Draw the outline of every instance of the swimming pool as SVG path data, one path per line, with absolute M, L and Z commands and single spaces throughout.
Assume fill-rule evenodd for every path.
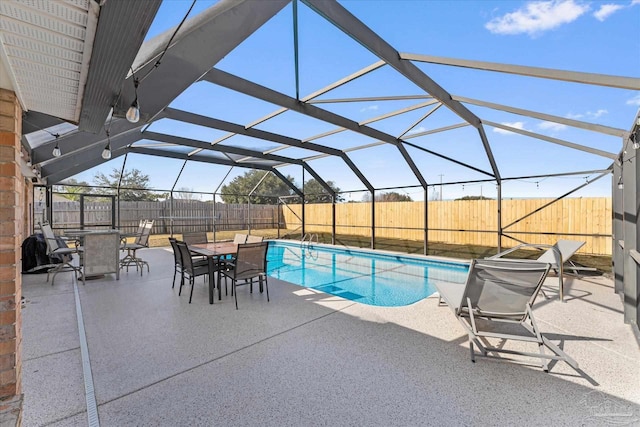
M 435 292 L 434 282 L 441 281 L 464 283 L 468 269 L 468 264 L 424 259 L 407 255 L 383 253 L 321 245 L 312 245 L 308 248 L 302 248 L 300 244 L 277 241 L 272 241 L 269 246 L 268 257 L 268 276 L 369 305 L 384 306 L 398 306 L 409 305 L 427 297 Z

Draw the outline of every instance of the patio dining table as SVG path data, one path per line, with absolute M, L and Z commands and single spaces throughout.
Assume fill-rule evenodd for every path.
M 217 243 L 206 243 L 189 245 L 189 250 L 194 253 L 206 257 L 208 261 L 209 277 L 209 303 L 213 305 L 214 299 L 214 291 L 215 285 L 214 280 L 215 262 L 224 256 L 233 255 L 237 253 L 238 245 L 232 242 L 221 242 Z M 219 282 L 218 284 L 218 292 L 219 300 L 221 300 L 221 287 Z

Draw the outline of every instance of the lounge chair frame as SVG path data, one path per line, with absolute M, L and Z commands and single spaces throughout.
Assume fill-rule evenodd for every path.
M 534 261 L 549 263 L 558 276 L 559 285 L 559 299 L 564 302 L 564 282 L 563 278 L 565 271 L 564 264 L 569 264 L 568 270 L 573 270 L 576 275 L 578 270 L 596 270 L 591 268 L 577 266 L 569 259 L 587 242 L 571 240 L 558 240 L 555 245 L 541 244 L 521 244 L 492 256 L 486 259 L 499 259 L 520 249 L 534 248 L 546 251 Z M 531 260 L 521 260 L 524 261 L 533 261 Z M 514 259 L 509 260 L 520 261 Z
M 454 313 L 468 335 L 471 361 L 475 363 L 477 355 L 488 357 L 490 353 L 502 353 L 537 358 L 541 359 L 541 366 L 545 373 L 549 371 L 548 360 L 559 360 L 564 361 L 574 368 L 578 370 L 578 363 L 541 333 L 533 314 L 532 305 L 551 267 L 551 264 L 534 261 L 527 261 L 511 260 L 472 260 L 470 267 L 466 285 L 450 283 L 435 284 L 439 292 L 439 305 L 444 300 Z M 531 291 L 531 296 L 524 306 L 522 311 L 509 311 L 493 312 L 480 309 L 470 296 L 474 294 L 471 288 L 477 284 L 476 274 L 477 270 L 499 270 L 512 273 L 514 277 L 518 277 L 518 272 L 539 273 L 539 279 Z M 502 333 L 484 329 L 478 326 L 478 319 L 482 319 L 492 322 L 501 322 L 518 324 L 528 331 L 529 335 Z M 536 343 L 539 349 L 538 353 L 507 349 L 491 345 L 487 339 L 513 340 Z M 454 300 L 456 293 L 446 291 L 456 286 L 464 288 L 461 301 Z M 554 354 L 545 354 L 545 347 L 549 349 Z

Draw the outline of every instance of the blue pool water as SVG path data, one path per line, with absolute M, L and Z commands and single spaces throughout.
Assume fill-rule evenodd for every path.
M 429 296 L 435 292 L 434 282 L 441 281 L 464 283 L 468 269 L 468 265 L 460 263 L 435 261 L 408 256 L 379 253 L 363 250 L 338 248 L 314 245 L 303 249 L 299 243 L 273 242 L 269 244 L 268 259 L 268 276 L 366 304 L 380 306 L 398 306 L 409 305 Z

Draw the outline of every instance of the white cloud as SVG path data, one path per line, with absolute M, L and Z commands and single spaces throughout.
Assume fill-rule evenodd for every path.
M 546 121 L 544 121 L 538 124 L 538 128 L 544 130 L 549 130 L 553 132 L 564 131 L 562 130 L 568 129 L 566 125 L 554 122 Z
M 633 97 L 626 101 L 626 105 L 639 106 L 640 106 L 640 92 Z M 640 2 L 640 0 L 636 0 L 638 1 L 639 4 Z
M 640 0 L 633 0 L 630 5 L 631 6 L 637 5 L 640 4 Z
M 579 113 L 578 114 L 568 113 L 566 116 L 566 118 L 573 119 L 575 120 L 580 119 L 584 117 L 584 115 Z
M 361 109 L 360 108 L 360 112 L 374 111 L 378 110 L 378 106 L 376 105 L 372 105 L 370 106 L 365 107 Z
M 502 125 L 524 130 L 524 122 L 513 122 L 511 123 L 507 122 L 503 122 Z M 500 134 L 513 134 L 513 132 L 500 128 L 494 128 L 493 131 Z
M 595 112 L 588 111 L 586 114 L 589 118 L 594 118 L 592 119 L 598 118 L 604 115 L 604 114 L 608 114 L 608 111 L 604 109 L 599 109 Z
M 484 26 L 492 33 L 509 35 L 526 33 L 531 36 L 535 36 L 545 31 L 553 29 L 573 21 L 585 13 L 589 10 L 589 6 L 577 3 L 573 0 L 552 0 L 548 1 L 538 1 L 530 2 L 520 9 L 514 12 L 493 19 Z
M 601 5 L 599 9 L 595 12 L 594 12 L 593 16 L 600 21 L 604 21 L 606 19 L 611 15 L 617 11 L 624 8 L 625 6 L 618 4 L 604 4 L 606 5 Z
M 417 128 L 415 128 L 413 129 L 408 132 L 407 131 L 407 135 L 416 134 L 416 133 L 425 132 L 426 130 L 426 128 L 421 126 Z

